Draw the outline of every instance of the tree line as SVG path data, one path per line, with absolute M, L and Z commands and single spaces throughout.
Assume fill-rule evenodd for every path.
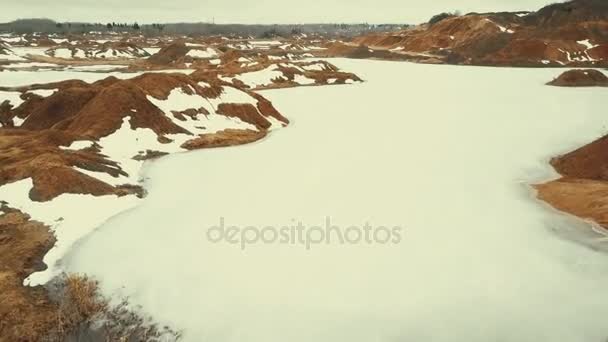
M 68 22 L 57 22 L 47 19 L 21 19 L 8 23 L 0 24 L 0 31 L 21 34 L 41 33 L 46 34 L 78 34 L 94 32 L 138 32 L 147 36 L 164 35 L 230 35 L 260 37 L 271 38 L 271 37 L 292 36 L 298 34 L 321 34 L 329 36 L 350 36 L 376 31 L 393 31 L 409 26 L 402 24 L 351 24 L 337 23 L 333 24 L 263 25 L 228 24 L 196 23 L 170 23 L 166 24 L 156 23 L 148 24 L 116 22 L 100 23 Z

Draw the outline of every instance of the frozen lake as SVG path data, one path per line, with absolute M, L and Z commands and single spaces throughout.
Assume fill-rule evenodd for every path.
M 549 157 L 591 141 L 606 131 L 606 93 L 604 89 L 564 89 L 545 86 L 560 70 L 455 67 L 338 59 L 331 61 L 341 68 L 357 73 L 368 82 L 356 85 L 303 88 L 262 92 L 293 124 L 252 145 L 174 155 L 149 164 L 145 172 L 149 194 L 141 206 L 116 217 L 82 241 L 66 258 L 68 271 L 85 272 L 99 278 L 106 294 L 125 295 L 156 319 L 184 332 L 183 340 L 216 342 L 329 341 L 525 341 L 602 342 L 608 338 L 608 255 L 564 238 L 562 232 L 579 231 L 584 240 L 585 226 L 536 202 L 528 183 L 555 176 L 547 165 Z M 401 227 L 399 241 L 343 243 L 337 240 L 305 246 L 299 243 L 211 243 L 207 231 L 223 218 L 225 226 L 282 227 L 302 222 L 305 227 L 324 226 L 327 217 L 342 232 L 351 226 Z

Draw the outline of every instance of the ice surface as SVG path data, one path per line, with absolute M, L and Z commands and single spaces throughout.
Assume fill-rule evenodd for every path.
M 184 330 L 183 341 L 328 341 L 462 341 L 473 342 L 604 341 L 608 336 L 608 255 L 561 237 L 555 232 L 584 231 L 586 226 L 547 209 L 533 198 L 527 182 L 555 176 L 546 165 L 550 157 L 584 144 L 605 133 L 605 92 L 601 89 L 562 89 L 543 85 L 557 74 L 555 70 L 421 65 L 407 63 L 336 59 L 331 62 L 368 80 L 355 86 L 309 87 L 263 92 L 293 124 L 252 145 L 179 154 L 150 163 L 146 173 L 149 196 L 135 209 L 113 219 L 79 243 L 66 260 L 70 271 L 85 272 L 101 279 L 104 293 L 128 295 L 132 305 L 141 305 L 159 321 Z M 244 250 L 230 244 L 210 244 L 205 237 L 206 229 L 223 217 L 229 225 L 288 225 L 300 220 L 307 225 L 323 224 L 326 215 L 341 227 L 364 224 L 404 226 L 403 239 L 399 245 L 316 245 L 309 251 L 298 245 L 252 245 Z

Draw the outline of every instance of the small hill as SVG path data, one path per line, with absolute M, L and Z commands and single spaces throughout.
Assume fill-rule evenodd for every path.
M 586 87 L 599 86 L 608 87 L 608 77 L 600 71 L 593 69 L 586 69 L 584 70 L 570 70 L 563 73 L 555 79 L 547 84 L 552 86 L 573 87 Z
M 392 33 L 379 33 L 362 36 L 355 39 L 354 43 L 377 48 L 388 49 L 396 54 L 421 53 L 432 55 L 441 59 L 446 63 L 457 64 L 514 66 L 563 66 L 586 67 L 608 66 L 608 2 L 601 0 L 576 0 L 547 6 L 535 12 L 472 13 L 461 16 L 447 16 L 432 24 L 425 24 Z

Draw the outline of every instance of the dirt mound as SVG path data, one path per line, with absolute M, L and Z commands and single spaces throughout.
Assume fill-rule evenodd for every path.
M 239 65 L 229 64 L 218 67 L 215 72 L 225 80 L 230 82 L 236 86 L 257 90 L 264 89 L 285 88 L 306 85 L 344 84 L 349 83 L 359 82 L 363 81 L 355 74 L 341 71 L 334 65 L 326 61 L 321 60 L 317 61 L 295 62 L 289 61 L 276 61 L 266 58 L 264 59 L 259 59 L 252 63 Z M 193 76 L 199 74 L 197 71 Z
M 154 55 L 150 56 L 147 60 L 149 63 L 159 65 L 168 65 L 174 63 L 178 61 L 186 56 L 190 49 L 186 46 L 184 42 L 176 42 L 164 47 Z
M 120 139 L 137 142 L 139 132 L 151 132 L 155 135 L 148 148 L 137 149 L 137 144 L 133 145 L 135 149 L 129 157 L 141 158 L 141 153 L 148 150 L 164 153 L 161 149 L 176 150 L 182 145 L 191 148 L 198 145 L 204 147 L 205 143 L 186 143 L 207 133 L 206 122 L 225 125 L 227 129 L 251 125 L 262 135 L 276 122 L 286 125 L 288 121 L 262 96 L 240 89 L 207 74 L 193 77 L 179 73 L 147 73 L 131 79 L 121 80 L 112 77 L 90 84 L 79 81 L 71 81 L 11 89 L 22 92 L 23 102 L 17 109 L 6 103 L 0 107 L 0 119 L 11 122 L 19 114 L 25 121 L 16 129 L 0 128 L 0 185 L 32 177 L 33 185 L 29 198 L 38 201 L 48 201 L 64 193 L 91 194 L 97 196 L 110 194 L 119 195 L 140 193 L 140 189 L 131 187 L 129 173 L 122 169 L 113 149 L 107 152 L 101 139 L 108 139 L 125 130 L 130 131 L 131 135 Z M 32 96 L 27 92 L 33 89 L 60 89 L 48 97 Z M 78 149 L 65 148 L 76 141 L 90 141 L 90 148 Z M 116 179 L 112 184 L 99 174 L 106 174 Z M 184 108 L 184 101 L 198 103 L 190 108 Z M 243 136 L 237 135 L 235 139 L 247 140 Z M 227 139 L 224 134 L 218 137 Z
M 53 58 L 68 59 L 114 59 L 118 60 L 125 59 L 135 59 L 148 57 L 149 53 L 139 46 L 131 42 L 122 41 L 118 42 L 114 41 L 108 41 L 101 43 L 94 41 L 82 41 L 81 40 L 70 43 L 65 41 L 59 44 L 53 44 L 53 47 L 45 51 L 45 54 Z
M 554 159 L 550 162 L 553 166 L 561 175 L 572 178 L 583 178 L 587 179 L 608 181 L 608 135 L 597 140 L 574 151 Z
M 566 3 L 551 5 L 533 13 L 489 13 L 481 14 L 473 13 L 462 16 L 450 16 L 432 25 L 426 24 L 393 33 L 377 33 L 355 38 L 354 43 L 366 46 L 385 49 L 397 54 L 432 54 L 446 63 L 484 65 L 543 66 L 549 65 L 554 66 L 566 65 L 575 66 L 599 66 L 608 65 L 608 14 L 606 2 L 602 0 L 579 0 Z M 345 55 L 352 52 L 345 51 Z
M 220 58 L 222 64 L 228 64 L 232 62 L 237 62 L 240 58 L 244 58 L 244 54 L 237 50 L 231 49 L 226 49 Z
M 557 3 L 549 5 L 526 17 L 527 22 L 542 26 L 559 27 L 565 24 L 576 23 L 584 21 L 604 21 L 608 20 L 608 3 L 604 0 L 574 0 L 561 3 Z
M 77 171 L 74 167 L 92 171 L 103 172 L 117 176 L 123 173 L 117 164 L 94 150 L 68 151 L 59 147 L 64 144 L 68 144 L 78 137 L 68 133 L 54 130 L 34 131 L 0 129 L 0 184 L 10 183 L 27 178 L 32 178 L 33 186 L 30 192 L 30 199 L 37 201 L 48 201 L 63 193 L 68 193 L 102 195 L 112 194 L 121 195 L 132 193 L 121 188 L 111 186 Z
M 212 134 L 205 134 L 196 139 L 191 140 L 183 144 L 182 147 L 191 150 L 195 149 L 224 147 L 240 145 L 258 141 L 266 136 L 266 131 L 242 130 L 228 129 Z
M 97 282 L 82 275 L 68 275 L 60 277 L 45 286 L 27 287 L 22 285 L 25 278 L 30 274 L 44 269 L 43 257 L 51 249 L 55 242 L 53 234 L 45 224 L 34 221 L 26 214 L 0 203 L 0 256 L 2 260 L 0 264 L 0 293 L 2 293 L 2 305 L 0 305 L 0 341 L 79 341 L 84 340 L 107 341 L 140 340 L 142 336 L 160 340 L 176 340 L 177 333 L 151 324 L 149 317 L 141 317 L 128 308 L 128 301 L 113 307 L 99 292 Z
M 32 288 L 22 286 L 23 280 L 30 274 L 45 268 L 42 258 L 55 243 L 53 235 L 43 224 L 30 220 L 29 216 L 17 211 L 11 210 L 0 204 L 0 255 L 2 259 L 0 266 L 0 293 L 2 293 L 2 305 L 0 305 L 0 339 L 4 341 L 39 341 L 58 324 L 57 305 L 50 301 L 45 290 L 40 287 Z
M 608 229 L 608 135 L 597 140 L 572 152 L 553 159 L 550 164 L 564 177 L 557 180 L 535 186 L 541 199 L 558 209 L 585 219 L 590 219 Z
M 570 70 L 563 73 L 558 77 L 552 81 L 546 84 L 550 85 L 566 87 L 582 87 L 599 86 L 608 87 L 608 77 L 601 72 L 597 70 L 593 69 L 588 69 L 586 70 Z
M 106 42 L 100 47 L 96 49 L 92 52 L 95 58 L 143 58 L 148 57 L 151 55 L 139 46 L 131 42 L 120 41 L 122 42 Z

